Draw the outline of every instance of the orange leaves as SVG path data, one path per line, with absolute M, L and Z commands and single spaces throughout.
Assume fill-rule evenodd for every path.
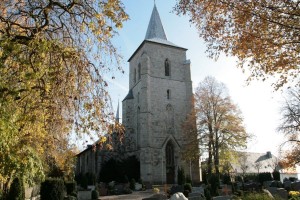
M 288 83 L 300 86 L 298 80 L 300 70 L 300 62 L 299 51 L 300 45 L 299 40 L 300 18 L 298 14 L 300 11 L 296 1 L 283 1 L 277 0 L 273 1 L 253 0 L 247 2 L 234 0 L 210 1 L 206 0 L 194 1 L 196 0 L 188 1 L 180 0 L 175 7 L 175 11 L 179 14 L 185 14 L 190 15 L 191 21 L 197 28 L 201 37 L 207 42 L 207 51 L 210 57 L 217 58 L 220 52 L 224 52 L 228 55 L 237 56 L 239 60 L 239 66 L 246 68 L 253 72 L 250 79 L 263 79 L 278 74 L 283 76 L 278 78 L 274 84 L 275 90 L 283 85 Z M 293 71 L 292 75 L 289 71 Z

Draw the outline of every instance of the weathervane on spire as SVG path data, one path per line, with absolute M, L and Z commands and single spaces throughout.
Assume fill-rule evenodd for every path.
M 156 0 L 154 0 L 154 6 L 156 4 Z

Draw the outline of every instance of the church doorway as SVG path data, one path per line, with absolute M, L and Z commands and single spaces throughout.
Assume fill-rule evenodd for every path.
M 174 184 L 175 182 L 175 166 L 174 151 L 174 147 L 171 141 L 169 141 L 166 146 L 166 174 L 167 184 Z

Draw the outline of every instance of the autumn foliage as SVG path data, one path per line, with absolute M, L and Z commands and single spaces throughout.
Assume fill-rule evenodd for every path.
M 107 90 L 107 84 L 103 77 L 104 73 L 113 69 L 122 70 L 118 66 L 120 58 L 110 40 L 128 17 L 124 11 L 122 3 L 117 0 L 99 1 L 101 0 L 1 0 L 0 5 L 0 155 L 0 183 L 4 183 L 4 187 L 6 191 L 14 177 L 23 177 L 26 183 L 30 184 L 43 178 L 54 168 L 58 168 L 67 177 L 72 177 L 74 149 L 68 142 L 71 137 L 79 139 L 86 135 L 91 135 L 92 132 L 100 135 L 109 130 L 109 122 L 113 122 L 113 115 L 110 108 L 110 100 Z
M 238 66 L 250 73 L 249 80 L 257 78 L 263 80 L 269 77 L 275 77 L 274 87 L 277 89 L 287 83 L 292 83 L 299 86 L 300 59 L 299 55 L 300 51 L 300 10 L 299 1 L 265 0 L 252 0 L 248 1 L 230 0 L 220 0 L 216 1 L 206 0 L 181 0 L 176 3 L 175 9 L 178 14 L 188 15 L 191 21 L 199 31 L 200 36 L 204 39 L 207 44 L 207 51 L 210 57 L 217 58 L 222 51 L 227 55 L 236 56 L 239 60 Z

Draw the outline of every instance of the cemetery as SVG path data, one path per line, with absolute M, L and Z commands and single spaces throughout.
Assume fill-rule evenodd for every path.
M 195 26 L 207 47 L 206 51 L 214 60 L 224 56 L 232 56 L 244 73 L 249 74 L 247 81 L 259 80 L 266 81 L 268 76 L 279 79 L 272 85 L 274 91 L 281 89 L 288 91 L 280 112 L 282 119 L 276 125 L 278 130 L 285 138 L 275 156 L 269 149 L 263 152 L 248 152 L 249 148 L 256 148 L 253 134 L 247 127 L 246 122 L 239 106 L 233 99 L 242 97 L 248 100 L 247 106 L 260 97 L 259 92 L 249 100 L 244 88 L 231 97 L 226 85 L 209 74 L 195 87 L 193 80 L 195 67 L 189 58 L 191 54 L 184 45 L 192 45 L 189 36 L 182 34 L 183 26 L 169 20 L 164 27 L 155 0 L 145 35 L 138 45 L 134 45 L 124 36 L 119 41 L 130 54 L 127 67 L 123 67 L 123 58 L 115 46 L 113 38 L 130 18 L 124 5 L 133 6 L 127 11 L 139 13 L 139 19 L 147 7 L 141 9 L 147 1 L 91 0 L 0 0 L 0 200 L 296 200 L 300 200 L 299 157 L 300 104 L 299 59 L 300 1 L 287 1 L 208 1 L 202 0 L 192 1 L 184 0 L 174 1 L 173 14 L 188 17 L 188 22 Z M 109 83 L 122 89 L 121 114 L 119 97 L 111 100 Z M 173 25 L 177 28 L 171 39 L 179 39 L 180 45 L 170 42 L 165 30 L 172 30 Z M 221 78 L 239 79 L 230 71 L 224 70 L 217 73 Z M 272 111 L 262 109 L 261 113 L 252 112 L 253 107 L 246 110 L 251 119 Z M 139 33 L 141 24 L 137 21 L 127 32 L 133 35 Z M 115 72 L 120 72 L 128 78 L 128 82 L 117 82 Z M 264 118 L 264 124 L 257 125 L 256 130 L 261 133 L 268 124 Z M 117 113 L 113 111 L 112 102 L 117 102 Z M 201 70 L 206 61 L 198 61 Z M 269 144 L 268 148 L 275 149 L 275 144 Z M 268 135 L 266 143 L 273 143 Z M 170 1 L 161 0 L 161 5 Z M 270 119 L 271 124 L 276 120 Z

